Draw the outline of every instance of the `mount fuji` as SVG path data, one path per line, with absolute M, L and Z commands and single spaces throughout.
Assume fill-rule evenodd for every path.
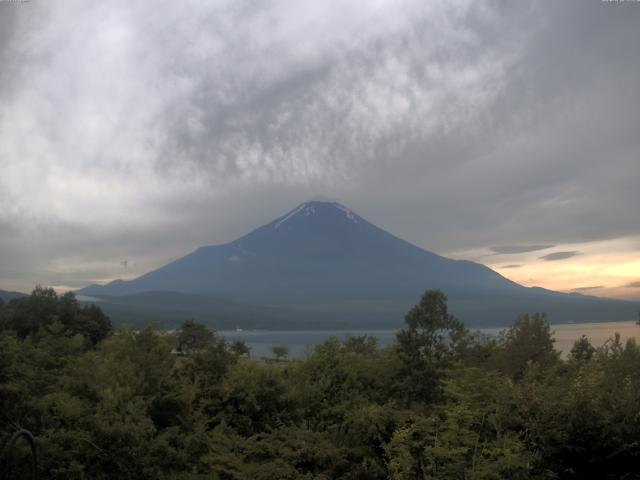
M 483 265 L 469 261 L 448 259 L 413 245 L 377 227 L 339 203 L 326 201 L 309 201 L 267 224 L 227 244 L 202 247 L 187 255 L 133 280 L 119 280 L 103 285 L 91 285 L 75 292 L 100 301 L 103 308 L 117 320 L 153 318 L 172 323 L 191 316 L 220 328 L 243 326 L 250 328 L 365 328 L 401 325 L 403 315 L 426 289 L 438 288 L 447 294 L 452 312 L 471 326 L 510 324 L 519 313 L 546 311 L 554 322 L 625 320 L 634 318 L 639 306 L 634 303 L 523 287 Z

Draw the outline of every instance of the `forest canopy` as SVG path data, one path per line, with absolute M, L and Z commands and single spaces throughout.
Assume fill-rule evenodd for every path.
M 564 360 L 553 347 L 553 334 L 543 314 L 523 315 L 495 339 L 473 333 L 448 312 L 446 297 L 440 291 L 428 291 L 406 316 L 406 325 L 392 345 L 381 349 L 374 337 L 331 338 L 301 358 L 289 359 L 284 351 L 274 352 L 279 360 L 252 358 L 245 344 L 228 342 L 204 326 L 187 320 L 177 332 L 126 328 L 114 329 L 99 307 L 79 305 L 72 293 L 58 296 L 53 290 L 38 287 L 30 297 L 0 304 L 0 449 L 19 428 L 30 431 L 36 443 L 41 478 L 80 479 L 396 479 L 522 479 L 637 478 L 640 474 L 640 350 L 633 339 L 623 344 L 618 335 L 597 349 L 583 336 Z M 22 442 L 2 454 L 2 471 L 26 479 L 30 469 L 28 444 Z

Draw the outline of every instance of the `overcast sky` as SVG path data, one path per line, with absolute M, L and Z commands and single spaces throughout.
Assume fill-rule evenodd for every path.
M 33 0 L 26 2 L 0 1 L 0 288 L 29 290 L 37 283 L 73 289 L 95 281 L 134 277 L 203 245 L 228 242 L 319 193 L 338 200 L 372 222 L 413 243 L 443 255 L 480 261 L 522 284 L 602 295 L 640 298 L 640 2 L 567 1 L 299 1 L 140 1 Z

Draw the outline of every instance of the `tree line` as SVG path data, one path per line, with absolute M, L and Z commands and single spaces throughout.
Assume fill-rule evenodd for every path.
M 640 349 L 633 339 L 623 344 L 618 336 L 596 349 L 585 336 L 577 340 L 566 360 L 554 349 L 553 334 L 543 314 L 523 315 L 495 339 L 473 333 L 448 312 L 445 294 L 428 290 L 406 316 L 406 325 L 392 345 L 381 349 L 373 336 L 331 338 L 300 359 L 272 362 L 251 358 L 243 342 L 229 343 L 204 326 L 190 320 L 173 334 L 153 329 L 114 328 L 98 306 L 80 306 L 71 293 L 59 296 L 51 289 L 37 288 L 30 297 L 0 304 L 0 450 L 18 429 L 28 429 L 35 441 L 41 478 L 78 479 L 380 479 L 527 479 L 640 478 Z M 2 471 L 15 478 L 27 478 L 30 452 L 25 442 L 3 457 Z

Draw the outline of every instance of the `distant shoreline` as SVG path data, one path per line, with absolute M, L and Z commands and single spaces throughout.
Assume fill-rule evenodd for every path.
M 276 330 L 261 329 L 257 330 L 221 330 L 216 333 L 229 340 L 241 340 L 251 347 L 253 356 L 272 356 L 271 349 L 274 345 L 284 345 L 289 347 L 291 357 L 303 355 L 306 350 L 325 341 L 333 336 L 343 339 L 349 335 L 359 336 L 366 335 L 377 338 L 380 346 L 390 345 L 395 339 L 396 333 L 403 327 L 396 329 L 358 329 Z M 634 320 L 624 321 L 550 324 L 551 329 L 554 333 L 555 347 L 565 358 L 570 351 L 575 341 L 580 339 L 585 334 L 596 348 L 600 346 L 619 332 L 623 342 L 630 338 L 640 338 L 640 328 Z M 509 327 L 500 326 L 475 329 L 470 331 L 479 331 L 490 336 L 497 336 L 499 332 Z

